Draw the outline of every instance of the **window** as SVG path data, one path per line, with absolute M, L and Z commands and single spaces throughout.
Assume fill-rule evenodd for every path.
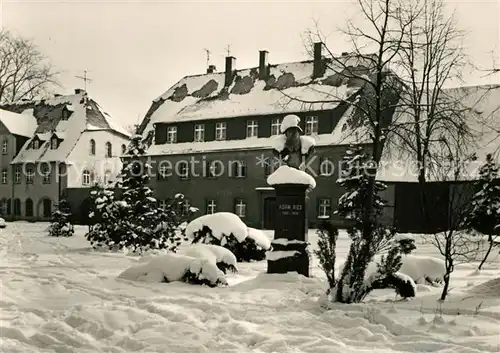
M 247 122 L 247 138 L 256 137 L 258 137 L 258 124 L 257 120 L 250 120 L 248 121 Z
M 168 127 L 167 128 L 167 143 L 176 143 L 177 141 L 177 127 L 175 126 L 170 126 Z
M 3 184 L 7 184 L 8 180 L 8 173 L 7 169 L 3 169 L 1 173 L 1 183 Z
M 185 215 L 189 214 L 190 213 L 191 205 L 190 201 L 187 199 L 186 198 L 183 202 L 182 207 L 182 214 Z
M 164 211 L 167 207 L 167 201 L 165 200 L 160 200 L 159 203 L 159 208 L 163 209 Z
M 28 217 L 32 217 L 33 215 L 33 203 L 32 199 L 28 198 L 25 203 L 25 215 Z
M 34 167 L 32 166 L 27 166 L 26 169 L 26 184 L 32 184 L 34 179 Z
M 316 116 L 307 116 L 305 120 L 305 134 L 308 135 L 314 134 L 318 134 L 318 117 Z
M 196 124 L 194 130 L 194 142 L 203 142 L 204 140 L 204 135 L 205 130 L 204 128 L 204 124 Z
M 21 168 L 20 166 L 16 166 L 15 168 L 14 183 L 18 184 L 21 183 L 21 177 L 22 173 L 21 172 Z
M 20 216 L 21 214 L 21 203 L 20 199 L 16 198 L 13 203 L 13 215 L 16 216 Z
M 32 142 L 32 148 L 35 149 L 39 149 L 40 147 L 40 142 L 36 137 Z
M 215 138 L 217 141 L 221 141 L 226 139 L 226 123 L 224 122 L 218 122 L 217 124 L 216 122 L 215 134 Z
M 104 174 L 104 185 L 108 185 L 111 181 L 111 172 L 110 170 L 106 170 Z
M 126 152 L 126 146 L 127 145 L 123 144 L 121 146 L 122 155 L 124 155 Z
M 111 158 L 112 156 L 112 146 L 110 142 L 106 142 L 105 146 L 106 152 L 106 158 Z
M 54 137 L 54 138 L 51 139 L 51 149 L 54 150 L 58 148 L 59 142 L 58 144 L 58 139 Z
M 245 161 L 231 161 L 232 166 L 231 173 L 232 171 L 232 176 L 236 178 L 242 178 L 246 176 L 247 167 Z
M 169 171 L 168 165 L 165 164 L 161 162 L 160 163 L 158 167 L 158 180 L 166 179 L 168 177 Z
M 50 165 L 46 164 L 43 164 L 42 167 L 43 184 L 47 184 L 51 183 L 51 176 L 50 169 Z
M 216 200 L 208 200 L 206 206 L 206 213 L 208 214 L 212 214 L 217 212 Z
M 62 112 L 62 120 L 68 120 L 71 114 L 71 112 L 67 109 L 69 108 L 64 107 L 63 111 Z
M 91 139 L 89 143 L 89 155 L 94 156 L 95 156 L 96 152 L 96 145 L 95 140 Z
M 283 119 L 275 118 L 277 119 L 272 119 L 271 124 L 271 135 L 279 135 L 280 133 L 280 128 L 282 120 Z
M 235 214 L 242 218 L 246 216 L 246 204 L 244 200 L 238 199 L 235 203 Z
M 5 198 L 4 198 L 0 200 L 0 215 L 5 215 L 7 212 L 7 202 Z
M 331 214 L 331 200 L 329 199 L 323 198 L 318 200 L 318 210 L 317 214 L 318 218 L 322 219 L 326 219 L 330 218 Z
M 224 166 L 222 162 L 217 160 L 216 161 L 208 162 L 207 165 L 207 176 L 210 178 L 214 178 L 219 177 L 223 174 L 224 170 Z
M 322 176 L 332 176 L 334 173 L 334 164 L 332 160 L 328 158 L 321 158 L 319 168 L 319 175 Z
M 8 140 L 6 139 L 4 139 L 2 145 L 2 154 L 5 155 L 8 153 Z
M 89 186 L 91 182 L 91 174 L 88 170 L 84 170 L 82 174 L 82 185 L 85 186 Z
M 188 162 L 184 161 L 183 161 L 178 164 L 178 172 L 181 179 L 188 179 L 189 177 L 189 166 Z

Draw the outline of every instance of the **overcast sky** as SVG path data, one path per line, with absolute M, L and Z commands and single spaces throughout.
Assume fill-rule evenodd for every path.
M 237 58 L 237 68 L 258 66 L 258 50 L 268 49 L 270 63 L 288 62 L 307 58 L 301 37 L 302 32 L 313 26 L 313 19 L 318 19 L 323 30 L 329 33 L 345 22 L 346 14 L 353 14 L 353 1 L 226 1 L 83 1 L 22 1 L 4 0 L 1 12 L 2 26 L 34 40 L 41 50 L 61 73 L 62 93 L 70 93 L 74 88 L 83 87 L 83 82 L 74 77 L 86 70 L 93 81 L 87 87 L 90 96 L 100 103 L 108 113 L 125 124 L 133 124 L 142 118 L 153 100 L 186 75 L 206 72 L 206 47 L 212 52 L 211 63 L 223 70 L 227 46 L 231 45 L 231 54 Z M 484 67 L 491 66 L 494 52 L 500 67 L 500 0 L 450 1 L 456 8 L 461 26 L 469 32 L 467 48 L 476 65 Z M 336 52 L 351 50 L 333 33 L 328 40 L 329 47 Z M 500 83 L 496 77 L 482 78 L 476 75 L 468 78 L 468 84 L 487 83 Z

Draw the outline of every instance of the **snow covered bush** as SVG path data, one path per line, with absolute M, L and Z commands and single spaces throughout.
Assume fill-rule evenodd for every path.
M 336 245 L 338 237 L 338 229 L 334 227 L 332 223 L 328 221 L 320 223 L 317 233 L 318 235 L 318 249 L 313 252 L 318 258 L 320 267 L 326 275 L 330 289 L 336 286 L 335 266 L 336 260 Z
M 270 247 L 270 243 L 265 241 L 266 238 L 264 234 L 257 230 L 252 228 L 249 229 L 241 219 L 235 214 L 228 212 L 219 212 L 217 213 L 204 215 L 195 219 L 189 223 L 186 229 L 186 236 L 191 239 L 193 244 L 198 243 L 212 244 L 224 247 L 231 251 L 236 257 L 239 262 L 248 262 L 254 260 L 259 261 L 265 259 L 265 253 Z
M 52 217 L 51 223 L 48 228 L 48 233 L 50 236 L 61 237 L 68 237 L 74 235 L 74 227 L 70 220 L 71 216 L 71 211 L 69 206 L 66 200 L 61 200 L 57 206 L 57 209 L 53 212 Z
M 488 246 L 478 268 L 480 270 L 488 258 L 495 243 L 496 239 L 500 234 L 500 188 L 499 167 L 493 158 L 491 154 L 487 154 L 485 163 L 479 170 L 479 179 L 475 184 L 475 193 L 471 201 L 471 212 L 465 220 L 465 228 L 471 230 L 473 229 L 483 234 L 488 235 Z
M 0 219 L 0 229 L 6 228 L 6 224 L 5 219 L 1 218 Z
M 366 294 L 366 288 L 365 275 L 368 265 L 377 253 L 388 251 L 390 255 L 383 266 L 387 271 L 385 275 L 396 273 L 399 269 L 398 256 L 410 253 L 415 247 L 413 239 L 409 238 L 397 238 L 395 229 L 384 225 L 381 221 L 383 210 L 386 203 L 379 195 L 387 186 L 375 179 L 377 166 L 370 154 L 364 152 L 362 146 L 351 146 L 343 159 L 344 169 L 336 182 L 347 190 L 339 199 L 339 204 L 336 214 L 351 220 L 353 225 L 347 229 L 351 243 L 345 264 L 335 288 L 331 290 L 333 301 L 348 303 L 360 302 Z
M 237 272 L 237 260 L 235 255 L 229 250 L 223 247 L 215 245 L 209 244 L 192 244 L 182 252 L 182 254 L 196 258 L 204 258 L 216 263 L 217 267 L 225 274 L 228 272 Z
M 148 282 L 167 283 L 178 281 L 184 282 L 192 284 L 205 285 L 212 287 L 228 285 L 222 273 L 217 267 L 213 259 L 199 258 L 178 254 L 171 253 L 166 255 L 156 256 L 146 263 L 128 268 L 119 275 L 118 278 L 134 281 Z

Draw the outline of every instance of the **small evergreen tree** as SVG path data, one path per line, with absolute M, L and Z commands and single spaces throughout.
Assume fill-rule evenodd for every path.
M 499 166 L 494 160 L 492 154 L 487 154 L 485 162 L 479 170 L 479 179 L 475 184 L 475 193 L 471 201 L 471 211 L 469 216 L 464 220 L 465 228 L 470 229 L 474 229 L 481 233 L 488 235 L 488 248 L 479 266 L 479 270 L 484 265 L 495 243 L 495 238 L 500 235 L 500 189 Z
M 53 212 L 52 217 L 51 224 L 48 230 L 50 236 L 54 236 L 58 237 L 62 236 L 67 237 L 74 235 L 74 227 L 70 220 L 71 216 L 71 210 L 69 205 L 66 200 L 62 199 L 59 203 L 56 210 Z
M 313 251 L 318 258 L 320 267 L 324 272 L 327 278 L 329 286 L 329 291 L 337 285 L 335 273 L 336 255 L 336 245 L 338 237 L 338 229 L 334 227 L 332 223 L 325 221 L 326 222 L 321 222 L 317 232 L 318 236 L 318 250 Z
M 352 241 L 344 267 L 336 286 L 334 301 L 349 303 L 359 302 L 364 298 L 366 291 L 365 273 L 368 265 L 377 253 L 389 249 L 393 252 L 391 258 L 400 253 L 410 253 L 415 247 L 412 239 L 406 238 L 399 240 L 395 239 L 395 228 L 384 225 L 381 221 L 384 207 L 386 203 L 378 193 L 386 189 L 386 185 L 376 180 L 374 188 L 369 187 L 369 178 L 375 175 L 377 168 L 370 154 L 364 152 L 362 147 L 355 146 L 348 149 L 343 160 L 346 168 L 336 183 L 345 188 L 346 192 L 339 200 L 339 205 L 336 213 L 352 221 L 352 226 L 348 228 L 348 233 Z M 401 265 L 396 262 L 391 265 L 390 269 L 394 272 L 398 271 Z M 367 200 L 372 200 L 372 204 L 367 206 Z M 374 190 L 373 195 L 369 195 L 370 189 Z

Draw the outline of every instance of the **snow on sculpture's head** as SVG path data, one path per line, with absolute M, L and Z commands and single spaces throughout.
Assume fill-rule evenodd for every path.
M 284 117 L 280 127 L 280 132 L 287 135 L 287 131 L 291 131 L 298 132 L 302 133 L 303 132 L 300 126 L 299 127 L 300 119 L 297 115 L 295 115 L 291 114 Z

